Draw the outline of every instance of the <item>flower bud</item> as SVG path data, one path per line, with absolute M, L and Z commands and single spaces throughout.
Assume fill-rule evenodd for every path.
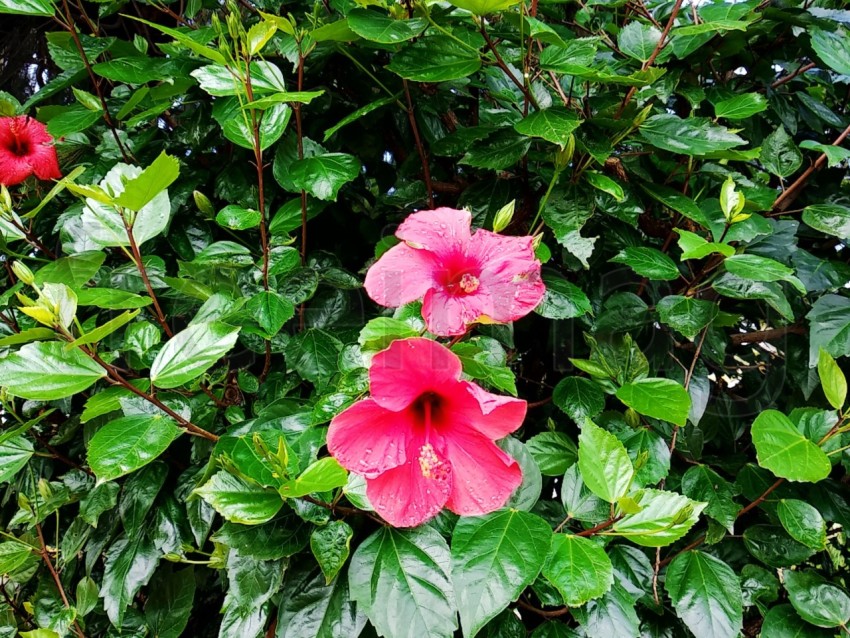
M 11 196 L 9 191 L 5 185 L 0 185 L 0 211 L 11 212 L 12 207 L 12 203 Z
M 12 265 L 12 269 L 17 278 L 26 285 L 31 286 L 35 280 L 34 275 L 30 269 L 21 261 L 15 261 Z
M 511 222 L 515 211 L 515 206 L 516 200 L 513 200 L 501 208 L 496 214 L 493 221 L 493 231 L 498 233 L 505 229 Z
M 201 212 L 206 216 L 211 218 L 216 216 L 215 210 L 209 198 L 205 194 L 198 190 L 193 190 L 193 197 L 196 205 Z

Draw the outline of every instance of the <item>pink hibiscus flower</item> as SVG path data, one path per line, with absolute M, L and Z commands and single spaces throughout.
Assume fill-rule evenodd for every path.
M 15 117 L 0 117 L 0 184 L 10 186 L 20 183 L 34 173 L 41 180 L 61 178 L 61 173 L 52 136 L 48 133 L 44 124 L 25 115 Z
M 457 356 L 441 344 L 424 337 L 393 341 L 389 348 L 374 356 L 369 374 L 371 397 L 355 403 L 332 420 L 327 439 L 328 451 L 346 468 L 365 477 L 368 497 L 375 510 L 393 526 L 414 527 L 437 515 L 444 506 L 460 515 L 481 515 L 499 509 L 522 481 L 522 472 L 517 462 L 493 443 L 519 428 L 524 419 L 527 407 L 524 400 L 494 395 L 461 378 L 461 363 Z
M 397 229 L 396 236 L 403 241 L 389 250 L 367 271 L 364 288 L 374 301 L 388 307 L 397 307 L 423 297 L 423 314 L 429 331 L 440 336 L 462 335 L 472 323 L 507 323 L 525 316 L 539 304 L 545 292 L 545 287 L 540 277 L 540 262 L 535 258 L 531 236 L 518 237 L 504 236 L 484 230 L 471 234 L 471 214 L 467 211 L 440 208 L 411 214 Z

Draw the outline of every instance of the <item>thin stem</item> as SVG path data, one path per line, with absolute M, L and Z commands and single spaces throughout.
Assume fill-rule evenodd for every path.
M 775 89 L 792 80 L 802 74 L 817 66 L 815 62 L 810 62 L 799 67 L 794 71 L 778 79 L 771 84 L 771 88 Z
M 57 255 L 43 244 L 37 236 L 30 229 L 25 227 L 17 222 L 11 215 L 7 220 L 11 225 L 24 234 L 28 243 L 45 254 L 45 256 L 51 259 L 57 259 Z
M 302 267 L 306 265 L 308 232 L 307 195 L 306 190 L 302 189 L 300 193 L 301 217 L 301 238 L 300 255 Z M 299 102 L 294 104 L 293 108 L 295 112 L 296 124 L 297 146 L 298 159 L 302 160 L 304 155 L 303 146 L 303 137 L 302 104 Z M 301 47 L 301 43 L 299 40 L 298 50 L 297 91 L 303 91 L 304 65 L 304 56 Z M 303 331 L 305 327 L 305 306 L 303 302 L 299 308 L 299 328 Z
M 49 552 L 47 548 L 42 529 L 40 524 L 36 522 L 35 526 L 41 548 L 40 552 L 43 561 L 47 567 L 57 587 L 64 605 L 68 609 L 72 608 L 69 601 L 60 578 L 51 560 Z M 80 638 L 86 638 L 76 619 L 73 624 L 75 631 Z
M 422 166 L 423 172 L 423 176 L 427 192 L 429 207 L 434 209 L 434 195 L 428 158 L 423 145 L 416 120 L 410 91 L 407 79 L 403 79 L 403 85 L 407 103 L 407 113 L 413 135 Z
M 161 308 L 145 268 L 141 254 L 134 236 L 132 227 L 127 221 L 123 213 L 121 215 L 128 237 L 133 261 L 134 261 L 142 279 L 146 289 L 152 301 L 155 317 L 167 336 L 171 338 L 173 333 Z
M 485 23 L 482 18 L 480 25 L 480 32 L 484 38 L 490 51 L 492 52 L 499 67 L 506 75 L 519 89 L 527 101 L 533 105 L 539 111 L 539 105 L 534 95 L 530 92 L 525 83 L 516 78 L 501 56 L 486 30 Z

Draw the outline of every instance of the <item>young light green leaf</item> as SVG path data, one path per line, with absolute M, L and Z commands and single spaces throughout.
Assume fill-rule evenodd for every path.
M 239 329 L 220 322 L 194 324 L 173 336 L 159 352 L 151 367 L 151 382 L 161 388 L 173 388 L 197 378 L 233 347 L 237 339 Z
M 847 383 L 845 375 L 833 357 L 825 350 L 822 347 L 819 351 L 818 365 L 817 366 L 818 374 L 824 394 L 834 409 L 841 411 L 846 401 L 847 393 Z
M 107 372 L 79 349 L 67 350 L 61 342 L 39 342 L 26 344 L 18 351 L 0 360 L 0 386 L 5 387 L 11 394 L 27 399 L 47 401 L 65 398 L 86 390 L 98 380 L 106 376 Z
M 135 471 L 159 457 L 182 432 L 172 419 L 158 415 L 135 415 L 124 417 L 111 421 L 97 431 L 89 443 L 88 450 L 89 465 L 97 478 L 98 482 L 110 481 Z
M 573 535 L 555 534 L 552 539 L 551 549 L 543 571 L 544 576 L 557 588 L 566 604 L 571 607 L 576 607 L 605 594 L 613 585 L 613 565 L 601 545 L 589 539 Z
M 625 448 L 617 437 L 599 427 L 589 420 L 584 420 L 579 438 L 578 465 L 583 481 L 592 492 L 605 501 L 613 503 L 626 494 L 632 482 L 634 471 L 632 463 Z
M 685 426 L 691 406 L 691 399 L 687 391 L 678 383 L 670 379 L 656 378 L 647 378 L 625 384 L 618 389 L 616 395 L 624 404 L 643 415 L 673 423 L 680 426 Z
M 756 450 L 759 465 L 771 471 L 777 476 L 791 481 L 812 482 L 820 481 L 828 476 L 832 468 L 830 460 L 820 447 L 801 434 L 787 416 L 775 410 L 766 410 L 759 415 L 752 424 L 751 433 Z

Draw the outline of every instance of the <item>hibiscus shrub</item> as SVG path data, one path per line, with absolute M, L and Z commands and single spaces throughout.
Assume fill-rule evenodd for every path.
M 0 638 L 221 636 L 239 638 L 659 637 L 828 636 L 850 633 L 846 529 L 850 523 L 850 424 L 845 373 L 850 346 L 848 136 L 850 132 L 850 14 L 841 0 L 623 0 L 574 3 L 557 0 L 180 1 L 0 0 L 0 237 L 3 263 L 0 302 Z

